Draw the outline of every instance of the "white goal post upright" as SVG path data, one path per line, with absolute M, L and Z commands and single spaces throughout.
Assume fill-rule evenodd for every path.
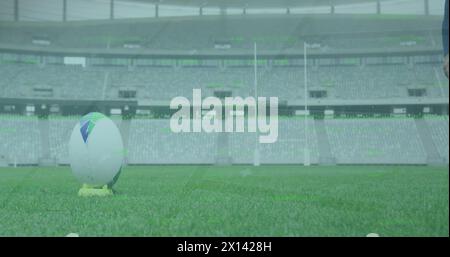
M 304 42 L 304 124 L 305 128 L 304 129 L 305 133 L 304 138 L 305 136 L 304 157 L 304 165 L 306 166 L 310 166 L 309 141 L 308 143 L 308 114 L 309 116 L 308 109 L 308 87 L 307 66 L 307 49 L 308 45 L 307 42 Z
M 258 109 L 258 89 L 257 84 L 258 86 L 257 73 L 257 45 L 255 41 L 254 46 L 254 93 L 256 101 L 256 113 Z M 259 136 L 258 129 L 255 134 L 255 141 L 254 158 L 253 165 L 256 166 L 260 166 L 260 157 L 259 146 L 259 142 L 258 140 Z M 256 119 L 260 115 L 256 115 L 256 117 L 249 117 L 248 115 L 248 118 L 252 118 Z M 256 122 L 258 122 L 257 119 Z

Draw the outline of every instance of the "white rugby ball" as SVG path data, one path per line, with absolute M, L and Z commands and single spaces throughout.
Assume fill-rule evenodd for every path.
M 69 145 L 69 150 L 70 166 L 75 177 L 82 183 L 92 186 L 102 186 L 107 185 L 112 186 L 116 181 L 120 173 L 124 157 L 124 148 L 122 138 L 119 130 L 112 120 L 100 113 L 96 112 L 92 112 L 82 117 L 80 121 L 75 126 L 71 134 Z

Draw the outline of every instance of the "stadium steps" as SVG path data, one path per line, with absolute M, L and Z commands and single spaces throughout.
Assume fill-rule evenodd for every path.
M 427 156 L 427 164 L 430 165 L 443 165 L 445 164 L 445 160 L 443 160 L 440 156 L 431 136 L 431 132 L 429 127 L 424 118 L 415 118 L 414 120 L 423 146 L 426 152 Z
M 323 119 L 314 119 L 317 136 L 317 140 L 319 152 L 319 164 L 324 165 L 335 165 L 336 161 L 332 154 L 328 137 L 325 127 L 325 123 Z

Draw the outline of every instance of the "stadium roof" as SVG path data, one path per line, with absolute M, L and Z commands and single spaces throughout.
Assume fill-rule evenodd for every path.
M 354 3 L 369 2 L 375 2 L 378 0 L 128 0 L 131 1 L 158 3 L 167 5 L 188 6 L 194 6 L 201 7 L 199 6 L 210 7 L 239 8 L 245 7 L 258 8 L 284 8 L 289 7 L 312 6 L 319 6 L 330 5 L 330 3 L 334 3 L 335 5 L 342 4 Z

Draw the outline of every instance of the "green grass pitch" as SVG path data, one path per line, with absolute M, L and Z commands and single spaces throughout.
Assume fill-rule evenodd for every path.
M 335 167 L 269 166 L 254 167 L 243 166 L 216 167 L 212 166 L 145 166 L 125 168 L 115 187 L 117 191 L 115 196 L 103 198 L 85 198 L 76 196 L 80 185 L 71 174 L 69 167 L 41 168 L 36 167 L 18 168 L 0 168 L 0 236 L 64 236 L 69 233 L 77 233 L 81 236 L 364 236 L 370 233 L 377 233 L 381 236 L 449 236 L 449 172 L 448 167 L 394 166 L 339 166 Z

